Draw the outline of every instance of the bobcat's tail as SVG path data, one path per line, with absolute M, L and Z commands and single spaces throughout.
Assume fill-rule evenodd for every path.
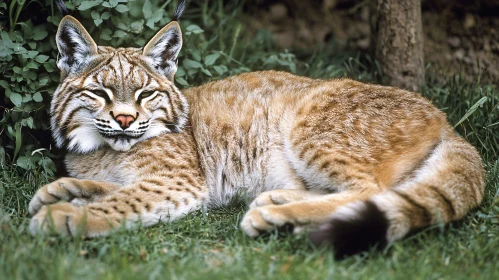
M 463 218 L 471 209 L 479 205 L 482 201 L 484 189 L 484 171 L 480 156 L 474 147 L 458 136 L 453 134 L 442 140 L 418 169 L 404 182 L 365 201 L 354 202 L 341 207 L 332 214 L 330 221 L 317 231 L 310 234 L 312 242 L 316 244 L 327 243 L 332 245 L 337 257 L 343 257 L 363 251 L 374 245 L 384 246 L 404 237 L 412 231 L 426 227 L 433 224 L 444 223 Z

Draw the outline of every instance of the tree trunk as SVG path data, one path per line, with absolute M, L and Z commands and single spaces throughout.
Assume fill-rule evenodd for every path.
M 424 83 L 424 72 L 425 68 L 424 64 L 423 39 L 421 13 L 421 5 L 420 0 L 376 0 L 377 7 L 376 8 L 377 16 L 375 20 L 377 37 L 375 54 L 376 58 L 381 64 L 383 72 L 387 78 L 387 82 L 391 85 L 415 91 Z

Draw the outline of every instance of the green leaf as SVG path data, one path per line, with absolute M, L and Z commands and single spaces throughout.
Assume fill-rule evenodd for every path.
M 103 31 L 102 29 L 102 32 L 100 36 L 101 39 L 108 41 L 112 40 L 111 36 L 112 32 L 112 31 L 108 29 L 104 29 Z
M 33 58 L 38 54 L 40 53 L 37 51 L 28 51 L 27 55 L 29 58 Z
M 43 168 L 48 175 L 49 173 L 49 176 L 54 176 L 54 171 L 56 171 L 56 167 L 54 163 L 50 158 L 46 157 L 42 157 L 40 164 Z
M 175 72 L 175 76 L 182 77 L 186 75 L 186 73 L 183 67 L 184 66 L 179 66 L 176 73 Z
M 39 25 L 35 27 L 34 26 L 33 33 L 34 34 L 32 39 L 36 41 L 42 40 L 46 38 L 48 35 L 47 29 L 45 25 Z
M 102 1 L 84 1 L 79 5 L 78 10 L 83 11 L 87 10 L 100 4 L 101 4 Z
M 41 94 L 39 93 L 41 92 L 36 92 L 33 96 L 33 100 L 37 102 L 42 102 L 43 100 L 43 98 Z
M 92 19 L 97 20 L 95 19 L 100 19 L 100 16 L 98 12 L 94 10 L 91 12 L 91 15 Z
M 17 44 L 17 46 L 15 48 L 15 53 L 20 54 L 27 54 L 28 51 L 23 47 L 19 46 L 19 44 Z
M 2 42 L 2 44 L 8 47 L 13 47 L 14 45 L 7 32 L 3 31 L 1 33 L 0 31 L 0 35 Z
M 30 157 L 22 156 L 21 156 L 17 159 L 16 164 L 17 166 L 26 170 L 31 170 L 35 168 L 36 167 L 35 163 L 33 163 Z
M 111 7 L 116 7 L 120 1 L 118 0 L 110 0 L 109 3 Z
M 37 72 L 33 71 L 28 71 L 30 72 L 25 73 L 25 76 L 32 80 L 35 80 L 37 77 Z
M 186 35 L 197 34 L 202 33 L 205 31 L 202 29 L 197 25 L 193 24 L 194 25 L 189 25 L 186 29 Z
M 144 20 L 138 20 L 140 21 L 136 21 L 131 24 L 131 28 L 133 32 L 138 33 L 142 31 L 143 29 Z
M 201 62 L 202 60 L 202 55 L 200 50 L 196 49 L 193 49 L 192 48 L 191 53 L 193 60 Z
M 455 128 L 463 122 L 471 115 L 482 105 L 488 100 L 486 96 L 484 96 L 473 105 L 465 114 L 460 120 L 457 124 L 454 125 L 454 129 Z
M 125 31 L 128 30 L 128 26 L 123 23 L 124 22 L 118 22 L 120 23 L 116 24 L 116 27 L 120 29 L 125 30 Z
M 38 69 L 38 65 L 33 62 L 29 62 L 26 66 L 25 68 L 30 69 Z
M 22 103 L 22 96 L 18 93 L 13 93 L 10 95 L 10 99 L 12 103 L 16 106 L 20 106 Z
M 26 103 L 32 100 L 32 98 L 31 94 L 25 94 L 23 97 L 22 102 L 25 103 Z
M 22 127 L 19 121 L 15 125 L 15 143 L 14 158 L 16 158 L 19 151 L 21 147 L 22 142 L 21 133 Z
M 23 119 L 21 122 L 21 123 L 23 126 L 27 126 L 32 129 L 34 128 L 33 120 L 32 117 L 30 117 Z
M 152 29 L 154 29 L 155 23 L 159 22 L 162 19 L 163 15 L 163 10 L 159 9 L 155 11 L 154 12 L 151 17 L 147 20 L 146 25 L 147 26 Z
M 46 79 L 41 79 L 39 83 L 40 86 L 43 86 L 47 84 L 49 80 L 48 78 L 44 78 Z
M 155 27 L 155 21 L 152 19 L 148 19 L 146 25 L 147 26 L 151 29 L 153 29 L 154 31 Z
M 183 62 L 184 67 L 187 69 L 199 69 L 203 68 L 203 65 L 200 63 L 196 61 L 188 59 L 185 59 Z
M 19 74 L 23 73 L 23 71 L 20 67 L 16 66 L 11 69 L 17 74 Z
M 212 77 L 212 75 L 210 71 L 206 69 L 201 69 L 201 71 L 207 75 L 207 76 Z
M 6 89 L 10 87 L 9 86 L 8 82 L 4 80 L 0 80 L 0 86 L 1 86 Z
M 213 68 L 220 76 L 227 72 L 228 70 L 226 66 L 222 65 L 223 66 L 213 66 Z
M 149 0 L 145 0 L 144 3 L 142 10 L 143 13 L 145 18 L 147 19 L 151 18 L 153 11 L 153 9 L 150 1 Z
M 120 4 L 115 7 L 115 8 L 118 12 L 123 13 L 124 13 L 126 12 L 130 10 L 129 9 L 126 5 Z
M 47 63 L 43 64 L 43 65 L 46 71 L 50 73 L 54 71 L 55 69 L 52 65 L 51 63 Z
M 126 36 L 127 34 L 127 33 L 121 30 L 118 30 L 114 32 L 113 37 L 116 37 L 121 38 Z
M 0 57 L 5 58 L 10 61 L 12 58 L 11 56 L 14 52 L 10 49 L 5 49 L 7 48 L 1 49 L 0 47 Z
M 47 61 L 49 57 L 50 56 L 44 55 L 43 54 L 41 55 L 36 56 L 34 60 L 39 63 L 43 63 Z
M 181 77 L 175 77 L 175 81 L 180 84 L 184 86 L 189 86 L 188 82 L 183 78 Z
M 156 22 L 160 21 L 163 16 L 163 10 L 161 9 L 159 9 L 155 11 L 154 12 L 151 17 L 151 21 L 152 19 L 155 23 Z
M 100 19 L 95 19 L 94 22 L 95 26 L 99 26 L 103 21 L 103 20 L 99 18 Z
M 205 57 L 205 65 L 208 66 L 209 66 L 213 65 L 220 56 L 220 53 L 215 53 L 210 55 L 209 55 Z
M 111 17 L 111 13 L 107 12 L 105 12 L 101 14 L 100 18 L 104 20 L 106 20 L 110 18 Z

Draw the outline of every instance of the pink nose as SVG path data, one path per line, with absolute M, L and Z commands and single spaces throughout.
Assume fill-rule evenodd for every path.
M 135 121 L 135 117 L 134 117 L 131 115 L 119 115 L 115 117 L 115 121 L 119 123 L 119 124 L 122 129 L 126 129 Z

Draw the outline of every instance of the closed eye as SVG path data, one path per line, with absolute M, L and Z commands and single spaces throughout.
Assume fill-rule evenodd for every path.
M 91 92 L 96 95 L 103 98 L 109 103 L 110 101 L 109 95 L 103 90 L 92 90 Z
M 154 91 L 145 91 L 141 93 L 140 94 L 137 99 L 137 103 L 139 103 L 144 99 L 151 96 L 156 92 Z
M 146 98 L 152 95 L 153 93 L 154 95 L 154 91 L 144 91 L 146 92 L 142 92 L 139 96 L 140 99 Z

